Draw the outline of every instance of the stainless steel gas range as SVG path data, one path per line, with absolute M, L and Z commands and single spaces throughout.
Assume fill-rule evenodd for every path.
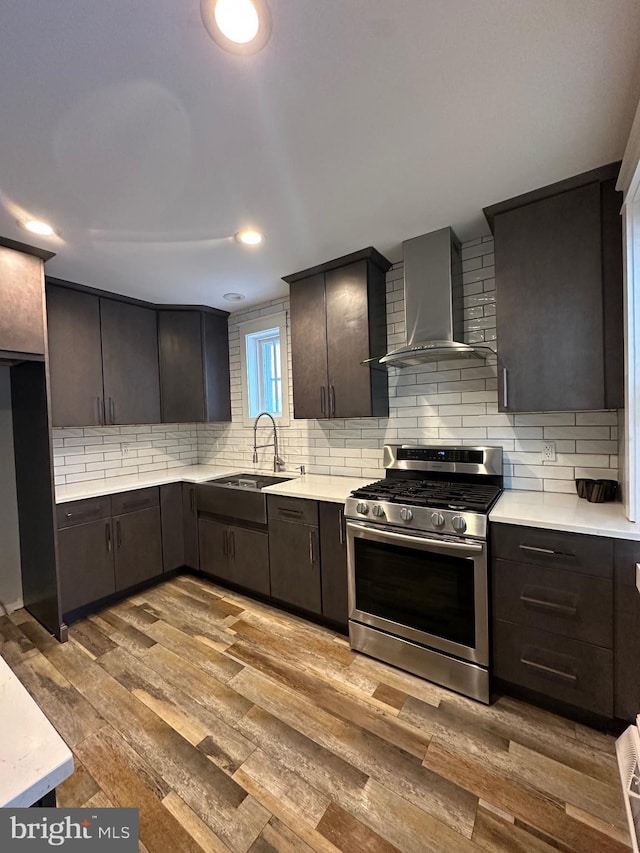
M 352 648 L 481 701 L 489 703 L 489 651 L 487 515 L 503 489 L 502 448 L 485 447 L 450 447 L 390 445 L 384 447 L 386 478 L 353 492 L 345 504 L 349 585 L 349 633 Z

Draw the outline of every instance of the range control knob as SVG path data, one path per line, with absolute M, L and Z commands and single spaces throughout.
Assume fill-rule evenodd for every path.
M 452 526 L 455 531 L 459 533 L 465 533 L 467 526 L 466 522 L 464 518 L 460 516 L 454 516 L 452 520 Z
M 360 514 L 365 515 L 368 513 L 369 509 L 368 504 L 367 504 L 363 502 L 359 502 L 356 507 L 356 511 Z
M 445 520 L 443 514 L 439 512 L 434 512 L 431 516 L 431 521 L 434 527 L 439 528 L 443 527 Z
M 373 515 L 377 517 L 382 517 L 385 515 L 385 511 L 383 507 L 379 505 L 375 505 L 372 510 Z
M 406 522 L 410 522 L 413 518 L 413 514 L 412 510 L 407 507 L 402 507 L 400 511 L 400 516 L 402 520 Z

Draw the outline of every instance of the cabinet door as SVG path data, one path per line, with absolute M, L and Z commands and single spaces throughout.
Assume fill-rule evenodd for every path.
M 103 519 L 62 529 L 57 531 L 58 549 L 58 560 L 61 596 L 61 609 L 64 614 L 115 592 L 115 583 L 112 530 L 110 519 Z
M 173 483 L 160 486 L 160 496 L 162 535 L 163 569 L 167 572 L 181 568 L 185 563 L 184 532 L 182 494 L 182 483 Z
M 322 615 L 340 624 L 346 629 L 348 622 L 348 595 L 346 539 L 344 525 L 344 509 L 342 504 L 321 502 L 319 507 L 320 521 L 321 582 L 322 588 Z
M 327 418 L 329 413 L 327 366 L 327 333 L 326 326 L 324 274 L 320 273 L 301 280 L 290 285 L 291 345 L 294 418 Z
M 205 418 L 205 405 L 202 337 L 202 316 L 200 312 L 158 310 L 158 334 L 160 366 L 162 417 L 164 423 L 184 423 L 203 422 Z
M 640 542 L 615 541 L 614 591 L 615 627 L 614 643 L 615 657 L 615 717 L 632 721 L 640 711 L 640 593 L 636 586 L 636 565 L 640 560 Z
M 114 517 L 116 591 L 123 590 L 141 582 L 162 574 L 162 541 L 160 508 L 153 508 Z
M 184 539 L 184 563 L 187 567 L 195 570 L 199 568 L 198 549 L 198 523 L 196 501 L 196 488 L 194 484 L 184 483 L 182 488 Z
M 48 283 L 46 290 L 52 418 L 53 427 L 100 425 L 104 423 L 102 360 L 100 337 L 100 310 L 99 297 Z
M 269 542 L 271 585 L 271 595 L 275 598 L 316 614 L 321 614 L 321 589 L 318 547 L 318 529 L 311 526 L 278 520 L 270 519 L 269 526 Z
M 231 420 L 230 379 L 228 327 L 227 317 L 204 313 L 204 322 L 205 394 L 206 398 L 205 418 L 209 422 L 227 422 Z
M 159 423 L 161 419 L 159 380 L 157 323 L 155 310 L 109 299 L 101 299 L 101 331 L 106 423 L 125 424 Z
M 325 275 L 326 288 L 327 348 L 330 417 L 340 418 L 370 416 L 372 411 L 370 367 L 360 363 L 369 357 L 369 328 L 367 274 L 367 261 L 360 261 L 345 267 L 329 271 Z
M 43 264 L 42 259 L 2 246 L 0 250 L 0 351 L 37 355 L 43 357 L 45 350 L 44 319 L 44 287 Z
M 601 248 L 600 184 L 596 182 L 497 215 L 494 221 L 497 299 L 497 336 L 499 356 L 499 405 L 501 410 L 510 412 L 591 410 L 605 408 Z
M 199 546 L 199 566 L 200 570 L 210 575 L 227 580 L 233 580 L 229 556 L 229 536 L 227 526 L 209 519 L 201 518 L 197 522 Z
M 228 543 L 230 558 L 230 580 L 252 591 L 265 595 L 269 595 L 270 589 L 269 566 L 269 535 L 265 533 L 237 527 L 231 527 L 228 531 Z

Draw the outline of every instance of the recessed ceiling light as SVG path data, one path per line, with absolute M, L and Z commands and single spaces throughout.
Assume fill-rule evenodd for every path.
M 206 29 L 215 42 L 226 50 L 237 54 L 252 54 L 262 49 L 269 39 L 271 31 L 271 16 L 266 0 L 200 0 L 201 16 Z
M 261 233 L 253 229 L 244 229 L 235 235 L 236 240 L 246 245 L 258 245 L 263 241 L 264 237 Z
M 27 230 L 40 236 L 51 236 L 55 233 L 53 228 L 49 224 L 42 221 L 34 220 L 30 220 L 18 223 Z
M 243 301 L 246 297 L 242 294 L 233 292 L 230 292 L 223 295 L 223 299 L 228 301 L 235 302 Z

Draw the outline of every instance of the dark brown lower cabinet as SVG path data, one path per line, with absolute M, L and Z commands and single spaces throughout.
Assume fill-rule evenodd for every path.
M 211 519 L 200 517 L 198 521 L 200 569 L 211 576 L 225 580 L 262 595 L 269 595 L 269 549 L 267 532 L 227 524 Z
M 326 618 L 338 623 L 346 630 L 348 623 L 348 600 L 347 555 L 343 504 L 320 502 L 319 507 L 321 569 L 322 603 L 322 615 Z
M 60 504 L 56 506 L 58 553 L 58 572 L 60 583 L 62 613 L 67 614 L 110 595 L 162 574 L 163 568 L 162 537 L 159 488 L 153 487 Z
M 115 579 L 111 517 L 58 530 L 58 555 L 62 612 L 67 613 L 115 592 Z
M 198 523 L 196 497 L 196 484 L 182 483 L 182 513 L 184 529 L 184 563 L 187 567 L 195 570 L 199 567 L 198 544 Z
M 268 495 L 267 508 L 269 523 L 269 545 L 272 597 L 279 600 L 318 615 L 322 613 L 322 603 L 318 517 L 318 504 L 314 501 L 283 496 Z
M 162 556 L 162 538 L 160 508 L 156 507 L 151 508 L 114 517 L 113 521 L 115 545 L 115 567 L 116 591 L 123 590 L 161 574 L 163 569 Z
M 616 658 L 615 667 L 615 715 L 619 718 L 633 721 L 640 710 L 640 591 L 636 588 L 637 566 L 640 561 L 640 542 L 626 541 L 615 541 L 614 579 L 615 639 Z

